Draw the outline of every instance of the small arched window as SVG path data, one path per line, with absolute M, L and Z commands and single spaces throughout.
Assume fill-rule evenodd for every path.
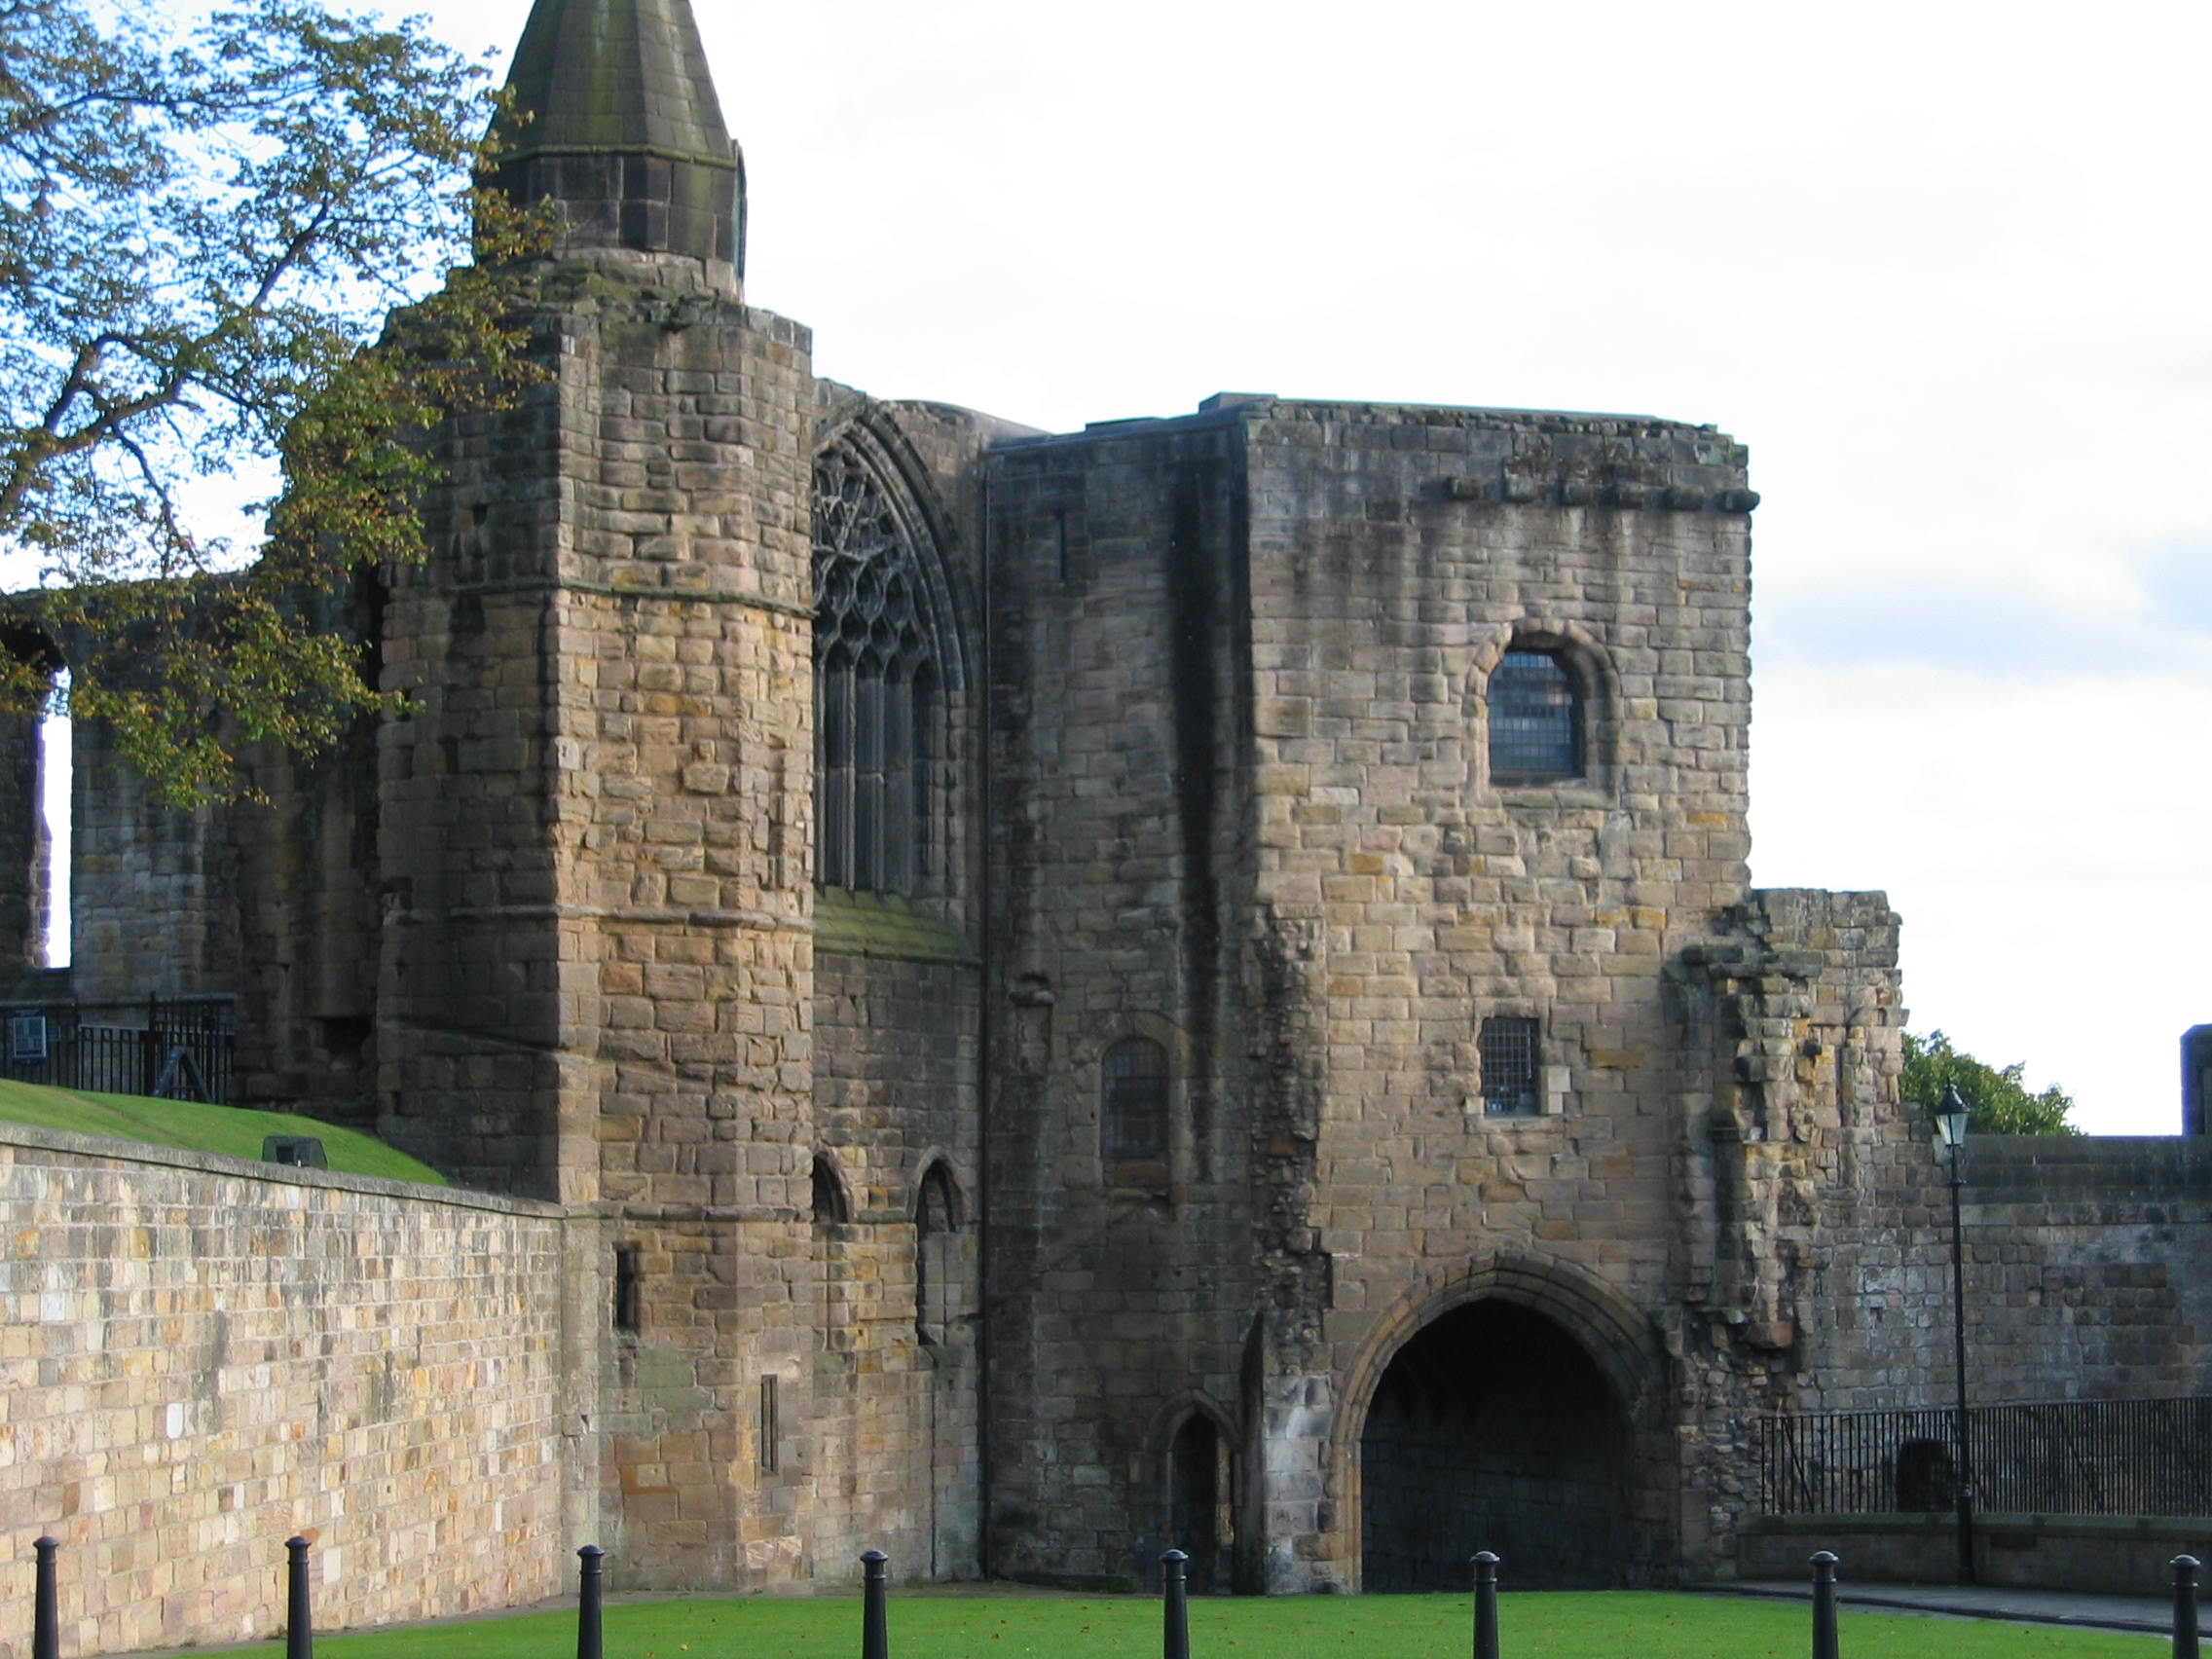
M 814 468 L 812 575 L 815 606 L 817 881 L 823 885 L 903 894 L 917 893 L 934 870 L 933 807 L 941 756 L 941 685 L 932 603 L 905 523 L 871 467 L 841 443 L 820 454 Z
M 817 1153 L 813 1160 L 811 1177 L 812 1221 L 818 1227 L 847 1224 L 850 1219 L 850 1204 L 843 1181 L 832 1159 L 827 1154 Z
M 955 1279 L 953 1271 L 957 1215 L 952 1182 L 941 1162 L 933 1162 L 922 1178 L 916 1204 L 915 1321 L 917 1337 L 926 1344 L 945 1344 L 954 1311 Z
M 1507 649 L 1490 677 L 1488 687 L 1488 748 L 1490 774 L 1493 783 L 1518 786 L 1581 778 L 1584 768 L 1582 695 L 1559 652 L 1535 649 Z
M 1119 1186 L 1164 1186 L 1168 1179 L 1168 1070 L 1166 1053 L 1161 1045 L 1146 1038 L 1132 1036 L 1107 1050 L 1101 1061 L 1101 1153 L 1107 1183 Z

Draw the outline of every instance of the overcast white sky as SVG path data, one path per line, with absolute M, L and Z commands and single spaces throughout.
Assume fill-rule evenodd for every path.
M 748 298 L 815 327 L 818 371 L 887 396 L 934 397 L 1046 427 L 1187 411 L 1213 390 L 1617 411 L 1715 423 L 1751 445 L 1754 487 L 1754 875 L 1761 884 L 1882 888 L 1903 913 L 1911 1023 L 2073 1091 L 2092 1130 L 2166 1133 L 2178 1125 L 2178 1036 L 2212 1014 L 2205 831 L 2212 801 L 2212 498 L 2199 455 L 2212 431 L 2212 237 L 2206 207 L 2212 8 L 2195 4 L 1500 4 L 966 0 L 700 0 L 699 13 L 727 117 L 748 151 L 753 215 Z M 511 47 L 527 0 L 438 0 L 438 29 L 469 50 Z

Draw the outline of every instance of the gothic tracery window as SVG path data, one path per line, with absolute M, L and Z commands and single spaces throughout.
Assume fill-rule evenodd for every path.
M 817 880 L 825 885 L 889 893 L 915 893 L 933 872 L 933 771 L 940 718 L 939 666 L 923 580 L 905 525 L 875 474 L 853 450 L 839 443 L 818 456 L 814 472 L 812 576 L 815 603 Z

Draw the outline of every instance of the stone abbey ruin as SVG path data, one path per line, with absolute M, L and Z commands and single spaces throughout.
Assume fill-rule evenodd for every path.
M 1202 1588 L 1274 1592 L 1457 1587 L 1474 1549 L 1498 1550 L 1515 1584 L 1649 1583 L 1736 1571 L 1759 1517 L 1757 1424 L 1772 1413 L 1943 1405 L 1951 1385 L 1945 1185 L 1925 1125 L 1899 1104 L 1898 921 L 1881 895 L 1751 889 L 1747 868 L 1751 491 L 1745 450 L 1713 427 L 1636 418 L 1214 395 L 1188 415 L 1048 434 L 940 404 L 883 401 L 811 374 L 809 332 L 742 299 L 743 183 L 685 0 L 537 0 L 512 71 L 523 128 L 501 179 L 567 211 L 532 317 L 550 385 L 442 431 L 429 558 L 347 601 L 404 710 L 317 761 L 262 765 L 266 807 L 159 810 L 83 729 L 73 784 L 74 967 L 22 977 L 17 1006 L 223 997 L 235 1007 L 240 1099 L 369 1127 L 455 1179 L 449 1194 L 10 1132 L 0 1149 L 14 1236 L 0 1483 L 13 1515 L 68 1530 L 113 1646 L 246 1630 L 260 1604 L 224 1588 L 290 1529 L 314 1529 L 335 1618 L 399 1617 L 545 1595 L 585 1541 L 630 1588 L 848 1581 L 872 1546 L 906 1579 L 999 1575 L 1134 1586 L 1174 1544 Z M 1976 1391 L 1993 1401 L 2198 1393 L 2206 1355 L 2200 1142 L 1992 1147 L 1970 1191 Z M 21 727 L 0 783 L 0 838 L 32 868 L 36 733 Z M 0 918 L 35 964 L 40 903 L 29 875 Z

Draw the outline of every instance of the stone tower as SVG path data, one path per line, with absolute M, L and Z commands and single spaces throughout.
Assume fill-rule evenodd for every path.
M 429 504 L 430 557 L 392 591 L 384 631 L 384 683 L 411 703 L 382 733 L 379 847 L 385 907 L 376 1036 L 385 1132 L 468 1182 L 568 1201 L 599 1240 L 577 1256 L 577 1431 L 600 1437 L 602 1527 L 638 1582 L 725 1583 L 795 1570 L 808 1491 L 793 1426 L 805 1420 L 811 1340 L 811 662 L 808 513 L 813 389 L 805 330 L 743 305 L 736 258 L 743 186 L 685 0 L 539 0 L 516 56 L 502 185 L 561 208 L 566 230 L 535 276 L 531 337 L 551 380 L 511 411 L 456 421 L 439 437 L 447 478 Z

